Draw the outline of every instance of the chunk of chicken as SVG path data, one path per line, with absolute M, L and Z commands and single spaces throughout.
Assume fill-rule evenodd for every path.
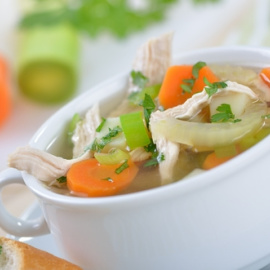
M 33 148 L 29 146 L 19 148 L 13 153 L 9 157 L 9 166 L 28 173 L 32 175 L 41 181 L 52 183 L 58 178 L 62 176 L 65 176 L 71 165 L 79 161 L 92 157 L 93 155 L 91 151 L 85 151 L 85 147 L 93 142 L 96 134 L 96 129 L 100 123 L 101 119 L 99 113 L 99 109 L 98 105 L 95 105 L 91 108 L 90 108 L 86 114 L 85 118 L 82 122 L 78 123 L 74 134 L 72 138 L 74 145 L 74 158 L 69 160 L 58 157 L 49 153 L 48 152 Z
M 88 111 L 85 116 L 85 117 L 82 121 L 77 124 L 75 131 L 72 137 L 72 141 L 74 145 L 73 150 L 73 158 L 76 158 L 82 155 L 84 152 L 85 147 L 91 144 L 94 140 L 96 136 L 96 129 L 99 125 L 101 123 L 101 119 L 99 111 L 99 106 L 96 104 L 90 109 Z
M 133 70 L 143 72 L 141 73 L 149 79 L 147 84 L 149 86 L 161 83 L 167 70 L 171 63 L 171 51 L 172 33 L 168 33 L 156 38 L 151 39 L 140 47 L 137 52 L 135 58 L 133 65 Z M 131 84 L 130 92 L 137 91 L 137 87 Z
M 89 152 L 85 152 L 83 155 L 78 158 L 69 160 L 53 155 L 49 153 L 29 146 L 27 146 L 18 148 L 15 152 L 10 155 L 8 160 L 9 166 L 17 169 L 21 171 L 25 171 L 29 174 L 35 177 L 39 180 L 44 182 L 51 183 L 61 176 L 65 176 L 71 165 L 79 161 L 89 158 Z

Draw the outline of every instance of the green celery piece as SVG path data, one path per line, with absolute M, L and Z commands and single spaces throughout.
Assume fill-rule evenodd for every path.
M 77 86 L 79 49 L 79 40 L 77 31 L 70 25 L 65 23 L 66 24 L 56 24 L 48 26 L 38 26 L 21 30 L 20 37 L 19 50 L 17 66 L 17 76 L 19 88 L 24 94 L 32 99 L 40 102 L 49 104 L 63 102 L 72 96 Z
M 120 120 L 122 128 L 123 131 L 127 142 L 127 144 L 131 150 L 132 150 L 138 147 L 142 147 L 148 145 L 151 141 L 148 135 L 148 133 L 145 125 L 143 120 L 143 116 L 142 112 L 136 112 L 132 113 L 126 114 L 120 116 Z
M 124 161 L 129 159 L 130 157 L 128 153 L 119 149 L 114 149 L 114 151 L 110 151 L 109 153 L 104 153 L 96 152 L 95 151 L 94 156 L 100 164 L 110 165 L 115 164 L 119 164 Z

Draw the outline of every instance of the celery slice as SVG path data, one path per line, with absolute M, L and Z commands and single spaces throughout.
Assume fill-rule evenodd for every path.
M 173 118 L 168 118 L 158 121 L 151 121 L 151 130 L 154 142 L 160 137 L 164 137 L 170 141 L 197 147 L 203 147 L 214 150 L 218 147 L 229 145 L 239 140 L 248 134 L 255 133 L 262 125 L 264 120 L 260 117 L 266 113 L 267 108 L 265 103 L 256 102 L 258 103 L 253 103 L 248 106 L 244 114 L 240 116 L 241 121 L 236 123 L 199 123 L 180 120 Z
M 143 116 L 142 112 L 135 112 L 133 113 L 125 114 L 120 116 L 120 120 L 121 124 L 127 143 L 127 144 L 131 150 L 136 148 L 138 147 L 142 147 L 148 145 L 150 142 L 150 140 L 147 129 L 145 125 L 143 120 Z
M 114 164 L 118 164 L 124 161 L 124 160 L 128 160 L 130 157 L 130 155 L 126 152 L 119 149 L 113 149 L 113 151 L 111 151 L 108 153 L 104 153 L 96 152 L 94 155 L 94 156 L 98 161 L 101 164 L 110 165 Z
M 79 43 L 77 31 L 67 24 L 58 24 L 51 26 L 37 26 L 30 29 L 24 30 L 20 33 L 19 50 L 17 68 L 17 75 L 19 88 L 24 94 L 34 100 L 45 103 L 55 103 L 64 101 L 74 93 L 77 83 L 77 76 L 79 49 Z

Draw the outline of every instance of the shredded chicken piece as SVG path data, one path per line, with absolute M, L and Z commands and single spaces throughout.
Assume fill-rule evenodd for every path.
M 80 156 L 84 153 L 85 147 L 91 144 L 94 140 L 96 136 L 96 129 L 99 125 L 101 123 L 101 119 L 99 111 L 99 107 L 97 104 L 90 108 L 86 114 L 84 119 L 80 122 L 77 125 L 73 136 L 72 137 L 72 141 L 74 145 L 73 152 L 73 158 L 79 157 Z
M 210 104 L 212 97 L 223 94 L 226 92 L 232 92 L 243 93 L 247 95 L 252 99 L 257 100 L 258 96 L 248 87 L 241 84 L 235 83 L 237 82 L 226 81 L 227 87 L 219 89 L 217 92 L 210 97 L 207 93 L 204 87 L 203 91 L 194 95 L 190 98 L 183 104 L 177 106 L 166 110 L 162 112 L 161 111 L 157 111 L 151 114 L 151 118 L 154 120 L 155 118 L 159 119 L 170 116 L 175 118 L 184 120 L 185 119 L 189 119 L 201 111 L 201 109 L 205 107 Z
M 139 147 L 135 149 L 130 152 L 130 155 L 133 162 L 138 162 L 146 160 L 150 158 L 151 157 L 151 153 L 146 151 L 145 150 L 143 147 Z
M 137 71 L 141 71 L 143 75 L 149 79 L 148 84 L 149 86 L 161 83 L 167 70 L 171 63 L 171 49 L 172 33 L 168 33 L 156 38 L 151 39 L 139 48 L 135 57 L 135 60 L 133 64 L 133 70 Z M 136 90 L 133 85 L 131 89 L 132 91 Z
M 71 165 L 79 161 L 89 158 L 90 152 L 86 152 L 78 158 L 69 160 L 53 155 L 49 153 L 29 146 L 27 146 L 18 148 L 15 152 L 10 155 L 8 160 L 9 166 L 17 169 L 23 171 L 25 171 L 36 178 L 41 181 L 47 182 L 49 183 L 62 176 L 65 176 Z
M 161 184 L 163 185 L 168 184 L 172 182 L 174 167 L 177 161 L 180 150 L 180 144 L 169 141 L 164 138 L 161 138 L 155 141 L 158 152 L 163 154 L 165 158 L 166 159 L 159 163 L 159 169 L 161 177 Z

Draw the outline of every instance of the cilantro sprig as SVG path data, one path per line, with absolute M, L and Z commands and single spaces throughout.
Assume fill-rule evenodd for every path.
M 110 128 L 108 133 L 100 139 L 98 140 L 96 137 L 93 143 L 85 147 L 84 151 L 92 150 L 93 151 L 100 152 L 107 144 L 111 142 L 111 140 L 119 134 L 122 130 L 120 126 L 117 126 L 112 129 Z
M 183 93 L 191 93 L 192 91 L 192 89 L 197 78 L 198 78 L 200 69 L 207 65 L 206 64 L 206 63 L 202 61 L 200 61 L 195 64 L 194 64 L 192 68 L 192 72 L 193 78 L 189 79 L 184 79 L 182 84 L 180 85 L 181 89 L 182 87 Z
M 231 106 L 228 104 L 227 104 L 224 103 L 219 106 L 218 106 L 216 110 L 220 113 L 217 113 L 211 116 L 211 122 L 230 122 L 234 123 L 239 122 L 242 120 L 240 119 L 235 119 L 235 115 L 232 113 Z
M 208 81 L 206 77 L 204 77 L 204 82 L 206 85 L 205 90 L 209 97 L 210 97 L 216 93 L 217 93 L 218 89 L 222 88 L 226 88 L 227 86 L 226 82 L 221 82 L 223 81 L 211 83 Z

